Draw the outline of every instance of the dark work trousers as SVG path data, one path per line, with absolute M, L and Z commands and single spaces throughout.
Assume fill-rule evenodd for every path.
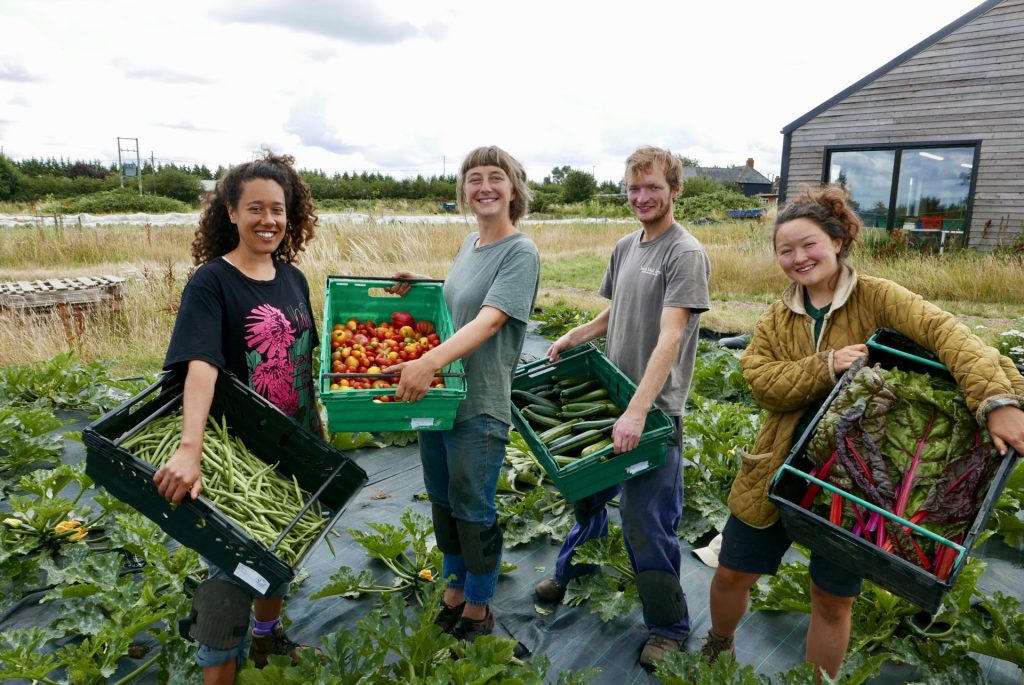
M 606 503 L 620 493 L 620 512 L 625 543 L 633 568 L 638 573 L 651 570 L 665 571 L 679 576 L 681 557 L 680 545 L 676 532 L 682 512 L 683 490 L 680 442 L 680 417 L 671 417 L 676 430 L 669 437 L 664 465 L 584 498 L 583 502 L 591 513 L 590 519 L 575 524 L 562 546 L 555 566 L 555 580 L 564 585 L 574 578 L 598 570 L 593 564 L 572 564 L 573 553 L 580 544 L 608 533 L 608 517 Z M 684 641 L 690 632 L 689 616 L 685 615 L 673 625 L 656 625 L 651 622 L 645 607 L 644 620 L 651 633 Z

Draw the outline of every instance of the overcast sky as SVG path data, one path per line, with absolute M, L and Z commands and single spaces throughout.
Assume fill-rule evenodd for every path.
M 708 165 L 739 165 L 751 156 L 760 172 L 775 176 L 781 168 L 781 128 L 976 6 L 977 0 L 775 0 L 605 2 L 601 0 L 519 0 L 510 3 L 473 0 L 160 0 L 0 0 L 0 145 L 7 156 L 118 160 L 118 136 L 137 138 L 140 155 L 162 162 L 205 163 L 212 169 L 247 160 L 263 146 L 294 155 L 301 167 L 338 171 L 380 171 L 398 176 L 452 173 L 468 150 L 483 143 L 501 145 L 524 163 L 531 178 L 539 180 L 555 166 L 564 164 L 595 173 L 599 180 L 620 178 L 624 156 L 641 143 L 665 146 Z

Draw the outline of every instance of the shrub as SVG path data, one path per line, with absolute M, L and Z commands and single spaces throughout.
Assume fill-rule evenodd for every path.
M 745 196 L 741 193 L 723 189 L 684 198 L 677 205 L 676 214 L 684 218 L 717 217 L 721 218 L 728 210 L 745 209 L 753 209 L 761 206 L 759 200 Z
M 157 171 L 155 181 L 155 191 L 159 195 L 175 199 L 193 206 L 197 205 L 203 193 L 203 189 L 200 180 L 174 167 L 163 167 Z
M 8 200 L 14 198 L 19 188 L 19 175 L 15 166 L 6 156 L 0 156 L 0 200 Z
M 189 205 L 174 199 L 157 195 L 139 195 L 136 190 L 119 189 L 100 192 L 46 204 L 39 208 L 44 212 L 104 214 L 109 213 L 127 213 L 136 212 L 151 213 L 184 212 L 190 211 Z
M 1024 331 L 1017 329 L 1012 329 L 1003 332 L 996 336 L 995 345 L 999 352 L 1012 360 L 1018 365 L 1024 365 Z

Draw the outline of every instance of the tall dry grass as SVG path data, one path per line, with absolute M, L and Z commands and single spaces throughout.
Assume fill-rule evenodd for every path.
M 0 366 L 48 358 L 61 351 L 73 350 L 86 359 L 114 359 L 126 375 L 160 368 L 181 292 L 192 268 L 189 252 L 194 226 L 148 227 L 115 226 L 98 228 L 7 229 L 0 231 L 0 281 L 110 274 L 129 276 L 124 301 L 116 308 L 102 308 L 87 312 L 80 321 L 64 320 L 54 311 L 31 315 L 0 311 Z M 414 224 L 332 222 L 323 224 L 298 263 L 310 282 L 314 311 L 318 317 L 323 308 L 323 286 L 327 275 L 390 275 L 401 268 L 443 279 L 464 238 L 474 227 L 468 223 L 436 225 Z M 986 254 L 962 253 L 936 258 L 875 259 L 856 255 L 852 261 L 860 271 L 894 279 L 960 315 L 998 311 L 998 316 L 1015 317 L 1024 314 L 1024 289 L 1014 287 L 1024 276 L 1022 263 Z M 690 229 L 707 248 L 713 267 L 711 288 L 716 307 L 701 320 L 715 329 L 735 331 L 749 329 L 764 306 L 778 297 L 787 281 L 773 260 L 769 226 L 749 223 L 699 226 Z M 594 310 L 605 304 L 595 293 L 615 241 L 635 228 L 627 223 L 582 223 L 576 224 L 536 224 L 522 229 L 536 242 L 542 255 L 541 305 L 566 301 Z

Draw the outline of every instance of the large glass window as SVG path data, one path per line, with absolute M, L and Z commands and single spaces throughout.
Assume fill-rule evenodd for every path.
M 851 203 L 867 227 L 886 227 L 888 218 L 894 166 L 896 154 L 896 150 L 853 150 L 832 152 L 829 177 L 830 183 L 842 184 L 851 194 Z
M 974 148 L 903 149 L 899 177 L 895 217 L 895 227 L 931 229 L 962 230 L 966 214 L 974 156 Z
M 828 183 L 841 184 L 850 191 L 853 205 L 867 227 L 899 228 L 917 232 L 939 229 L 948 232 L 963 231 L 967 218 L 977 148 L 975 144 L 942 146 L 906 146 L 894 145 L 871 149 L 831 149 L 825 158 Z

